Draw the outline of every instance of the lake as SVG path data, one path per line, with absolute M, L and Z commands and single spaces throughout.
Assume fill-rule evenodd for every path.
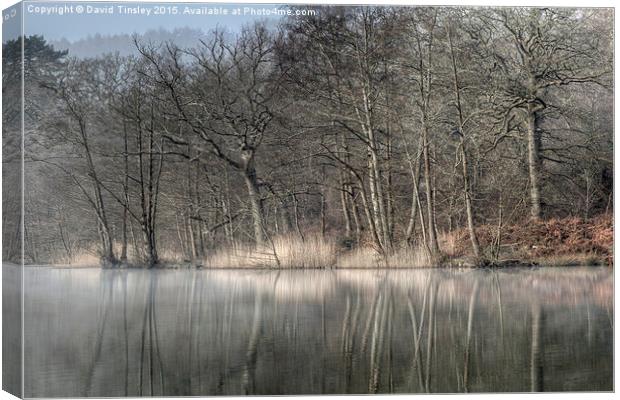
M 241 395 L 248 394 L 432 393 L 530 391 L 611 391 L 613 358 L 613 270 L 605 267 L 484 270 L 407 269 L 401 270 L 116 270 L 31 267 L 25 269 L 25 396 L 33 397 Z

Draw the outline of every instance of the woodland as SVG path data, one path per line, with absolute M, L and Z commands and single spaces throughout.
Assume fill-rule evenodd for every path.
M 3 258 L 15 261 L 21 256 L 20 206 L 24 204 L 24 262 L 28 264 L 92 264 L 145 267 L 168 266 L 303 268 L 487 265 L 505 260 L 531 263 L 543 257 L 560 264 L 577 260 L 587 264 L 612 258 L 613 226 L 613 9 L 425 7 L 320 7 L 315 15 L 282 19 L 275 28 L 260 20 L 237 31 L 222 29 L 206 32 L 192 48 L 135 35 L 133 54 L 78 57 L 53 47 L 40 35 L 3 42 Z M 22 127 L 20 102 L 22 61 L 25 86 L 24 123 Z M 22 129 L 24 146 L 22 170 L 21 147 Z M 23 200 L 19 192 L 23 172 Z

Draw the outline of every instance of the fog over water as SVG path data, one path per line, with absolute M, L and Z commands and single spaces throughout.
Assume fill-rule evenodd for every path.
M 484 270 L 316 270 L 294 271 L 243 270 L 141 270 L 61 269 L 42 267 L 25 269 L 26 397 L 255 394 L 379 393 L 612 390 L 613 271 L 606 268 L 546 268 L 496 271 Z

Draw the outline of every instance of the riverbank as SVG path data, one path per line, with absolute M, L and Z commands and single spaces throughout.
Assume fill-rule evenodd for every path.
M 613 265 L 613 216 L 608 214 L 587 220 L 576 218 L 554 219 L 546 221 L 532 222 L 502 227 L 500 231 L 495 225 L 480 225 L 476 230 L 482 254 L 476 259 L 471 252 L 468 232 L 464 229 L 440 235 L 440 254 L 432 256 L 423 246 L 406 246 L 396 247 L 387 255 L 365 246 L 348 248 L 320 235 L 276 237 L 267 245 L 260 249 L 241 247 L 216 250 L 198 265 L 207 268 L 337 268 L 342 269 L 456 267 L 461 268 L 497 268 L 521 266 L 562 266 Z
M 549 266 L 613 265 L 613 214 L 603 214 L 587 220 L 580 218 L 550 219 L 550 220 L 511 225 L 503 227 L 499 231 L 497 226 L 489 225 L 484 225 L 476 227 L 476 233 L 485 259 L 490 260 L 497 258 L 501 260 L 520 260 L 524 263 Z M 471 258 L 470 238 L 467 230 L 463 229 L 444 236 L 442 249 L 449 259 L 466 259 Z
M 297 234 L 273 237 L 261 246 L 241 245 L 210 250 L 205 258 L 194 260 L 188 260 L 175 254 L 162 254 L 162 261 L 154 268 L 273 269 L 320 269 L 325 268 L 348 269 L 403 268 L 503 268 L 523 266 L 566 266 L 613 265 L 613 215 L 601 215 L 588 220 L 577 218 L 556 219 L 505 226 L 499 231 L 497 226 L 483 225 L 476 227 L 476 233 L 480 244 L 481 256 L 477 258 L 472 255 L 469 235 L 466 229 L 440 234 L 440 253 L 432 256 L 424 246 L 396 246 L 386 255 L 369 246 L 353 246 L 351 240 L 339 240 L 318 234 L 307 234 L 303 237 Z M 55 265 L 59 267 L 70 267 L 93 266 L 99 264 L 94 256 L 78 258 L 79 262 L 71 264 Z M 107 267 L 112 268 L 145 268 L 141 263 L 128 262 Z

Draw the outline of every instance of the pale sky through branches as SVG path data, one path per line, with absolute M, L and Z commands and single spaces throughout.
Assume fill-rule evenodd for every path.
M 277 21 L 281 18 L 276 12 L 283 13 L 289 7 L 281 4 L 235 4 L 165 3 L 89 2 L 25 2 L 24 7 L 25 21 L 24 28 L 26 35 L 41 35 L 50 40 L 64 40 L 75 41 L 96 35 L 109 36 L 121 34 L 142 34 L 150 30 L 165 29 L 171 31 L 177 28 L 188 27 L 206 32 L 219 26 L 234 31 L 255 20 Z

